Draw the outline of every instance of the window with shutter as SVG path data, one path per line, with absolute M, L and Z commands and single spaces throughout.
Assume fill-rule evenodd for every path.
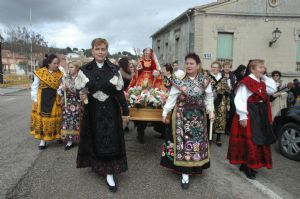
M 218 33 L 217 48 L 217 60 L 222 63 L 225 62 L 231 62 L 232 64 L 233 54 L 233 33 Z
M 299 34 L 299 38 L 297 42 L 297 57 L 296 60 L 297 58 L 296 63 L 296 71 L 299 72 L 300 72 L 300 36 Z

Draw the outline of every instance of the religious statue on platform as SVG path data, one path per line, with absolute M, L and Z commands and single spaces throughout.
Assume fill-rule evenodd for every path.
M 151 88 L 155 88 L 164 89 L 162 78 L 160 74 L 161 69 L 154 52 L 151 48 L 147 48 L 143 50 L 143 53 L 142 58 L 139 62 L 136 68 L 135 74 L 134 75 L 128 87 L 128 89 L 129 89 L 136 86 L 140 86 L 144 89 Z

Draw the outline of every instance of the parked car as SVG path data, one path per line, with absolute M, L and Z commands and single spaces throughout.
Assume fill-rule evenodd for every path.
M 298 103 L 298 105 L 288 108 L 282 109 L 274 119 L 273 124 L 273 128 L 274 132 L 278 137 L 278 144 L 280 153 L 286 157 L 293 160 L 300 160 L 300 106 Z

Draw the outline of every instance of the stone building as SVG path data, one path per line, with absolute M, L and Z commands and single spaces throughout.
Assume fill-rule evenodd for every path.
M 184 57 L 188 52 L 195 52 L 200 55 L 204 68 L 209 68 L 211 62 L 215 60 L 224 61 L 231 61 L 234 69 L 240 64 L 247 64 L 249 59 L 259 58 L 265 60 L 268 71 L 279 70 L 283 72 L 285 76 L 300 76 L 300 0 L 218 0 L 218 1 L 208 4 L 191 8 L 186 11 L 176 18 L 168 23 L 152 35 L 152 45 L 160 62 L 171 62 L 178 59 L 180 64 L 183 67 Z

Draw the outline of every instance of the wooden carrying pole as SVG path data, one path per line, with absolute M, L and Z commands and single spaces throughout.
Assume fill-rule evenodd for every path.
M 209 141 L 212 141 L 213 127 L 213 125 L 214 121 L 210 119 L 210 123 L 209 136 Z M 212 97 L 213 101 L 211 103 L 211 112 L 213 110 L 214 96 Z
M 64 96 L 64 105 L 67 106 L 67 93 L 66 89 L 67 91 L 66 86 L 66 79 L 64 75 L 63 79 L 63 83 L 65 87 Z

